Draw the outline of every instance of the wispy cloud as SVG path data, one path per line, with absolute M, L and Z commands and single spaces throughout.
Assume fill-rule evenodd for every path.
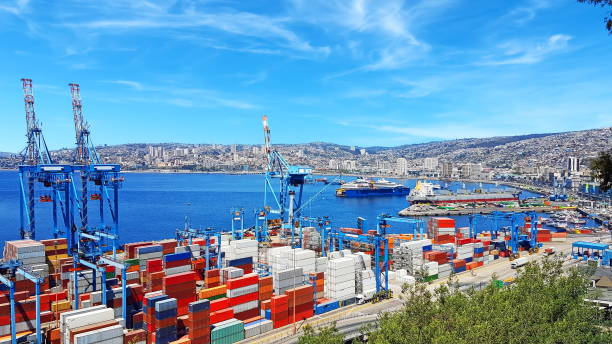
M 355 57 L 367 62 L 358 67 L 346 71 L 328 75 L 326 79 L 336 78 L 359 71 L 376 71 L 397 69 L 423 57 L 431 48 L 429 44 L 417 38 L 414 33 L 414 29 L 420 25 L 419 23 L 447 8 L 454 1 L 448 0 L 423 0 L 409 7 L 404 0 L 390 0 L 382 2 L 371 2 L 363 0 L 294 0 L 292 17 L 298 18 L 309 23 L 317 25 L 327 32 L 333 31 L 351 38 L 345 42 L 345 48 Z
M 501 55 L 493 56 L 489 56 L 478 64 L 485 65 L 500 65 L 523 64 L 532 64 L 540 62 L 546 57 L 551 54 L 565 50 L 572 37 L 564 34 L 556 34 L 549 37 L 542 43 L 527 43 L 519 41 L 512 41 L 506 42 L 498 46 L 501 51 Z
M 68 23 L 64 25 L 78 29 L 89 29 L 107 33 L 116 33 L 124 31 L 145 30 L 155 30 L 169 38 L 173 38 L 174 32 L 169 30 L 209 29 L 235 37 L 254 38 L 273 46 L 280 46 L 286 49 L 312 54 L 316 57 L 326 57 L 330 52 L 330 48 L 322 45 L 316 46 L 287 27 L 287 18 L 267 16 L 248 12 L 232 11 L 227 10 L 223 12 L 201 11 L 193 7 L 181 10 L 167 8 L 163 9 L 159 7 L 152 7 L 148 8 L 128 8 L 110 18 L 101 18 L 73 23 Z M 228 46 L 228 39 L 218 42 L 218 46 Z M 236 42 L 237 47 L 241 46 L 240 42 Z M 249 52 L 258 53 L 257 49 Z M 182 36 L 183 39 L 190 36 Z
M 259 83 L 265 81 L 268 77 L 268 72 L 264 70 L 258 72 L 253 74 L 249 74 L 243 73 L 237 74 L 237 77 L 243 79 L 242 84 L 247 85 L 251 85 Z
M 141 93 L 150 94 L 150 97 L 133 96 L 125 98 L 126 101 L 151 102 L 158 102 L 180 107 L 191 108 L 209 108 L 222 107 L 246 110 L 259 108 L 260 107 L 247 101 L 240 100 L 227 97 L 217 91 L 208 89 L 196 88 L 183 88 L 165 85 L 159 86 L 149 86 L 137 81 L 129 80 L 112 80 L 103 82 L 127 86 Z
M 479 124 L 471 123 L 451 123 L 440 125 L 430 126 L 426 125 L 418 126 L 410 126 L 403 122 L 396 121 L 392 123 L 383 120 L 383 124 L 371 124 L 371 121 L 366 120 L 362 121 L 358 121 L 354 119 L 347 120 L 343 119 L 339 119 L 334 122 L 342 126 L 370 129 L 379 132 L 398 135 L 395 140 L 405 139 L 408 142 L 415 142 L 415 138 L 424 139 L 432 139 L 437 140 L 442 139 L 446 140 L 462 138 L 476 138 L 496 136 L 502 136 L 508 134 L 496 127 L 487 127 Z
M 538 11 L 548 8 L 552 6 L 552 2 L 549 0 L 529 0 L 526 4 L 516 7 L 511 10 L 500 18 L 500 22 L 507 23 L 512 23 L 520 26 L 524 25 L 532 20 L 536 17 Z
M 130 80 L 110 80 L 112 81 L 107 81 L 105 82 L 109 83 L 128 86 L 136 90 L 142 90 L 144 89 L 143 85 L 139 82 Z
M 13 1 L 7 0 L 8 4 L 0 4 L 0 12 L 7 12 L 17 16 L 23 15 L 22 14 L 27 11 L 30 0 L 19 0 Z

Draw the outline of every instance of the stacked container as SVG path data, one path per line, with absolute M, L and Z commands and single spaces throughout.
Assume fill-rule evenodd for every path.
M 225 298 L 227 289 L 226 285 L 220 285 L 220 286 L 209 288 L 204 289 L 200 290 L 199 295 L 199 299 L 207 299 L 211 301 L 222 298 Z
M 245 339 L 259 335 L 272 330 L 273 328 L 273 321 L 265 319 L 260 319 L 247 323 L 249 324 L 245 323 L 244 328 L 244 335 Z
M 439 236 L 445 235 L 449 235 L 454 236 L 455 234 L 455 220 L 451 218 L 439 217 L 434 217 L 430 219 L 428 229 L 429 227 L 429 233 L 430 237 L 435 238 Z
M 314 302 L 313 298 L 314 292 L 312 286 L 308 285 L 288 290 L 285 293 L 288 299 L 288 312 L 289 322 L 291 323 L 307 319 L 313 316 L 314 306 Z
M 169 298 L 162 300 L 155 303 L 155 344 L 167 344 L 177 339 L 177 300 L 174 298 Z
M 455 259 L 452 261 L 453 271 L 456 273 L 460 273 L 466 271 L 466 264 L 465 260 L 461 259 Z
M 230 319 L 223 322 L 219 323 L 215 325 L 211 332 L 211 344 L 223 344 L 232 343 L 240 341 L 244 339 L 244 324 L 242 321 L 235 319 Z
M 282 295 L 287 290 L 303 285 L 304 279 L 302 268 L 296 268 L 294 269 L 287 269 L 278 271 L 274 271 L 273 276 L 273 281 L 274 293 L 277 295 Z
M 311 272 L 309 275 L 309 284 L 313 286 L 315 295 L 315 299 L 319 299 L 324 297 L 324 290 L 325 286 L 324 279 L 324 272 Z
M 188 311 L 188 315 L 189 315 L 187 324 L 188 330 L 188 334 L 191 344 L 208 344 L 210 341 L 210 324 L 209 320 L 210 312 L 210 302 L 207 300 L 201 300 L 189 304 Z
M 256 261 L 258 256 L 258 245 L 257 241 L 249 239 L 243 239 L 241 240 L 234 240 L 229 242 L 229 244 L 222 243 L 221 251 L 225 252 L 225 261 L 228 262 L 237 259 L 245 258 L 249 257 L 252 258 L 252 262 Z
M 19 260 L 23 265 L 42 277 L 47 277 L 49 273 L 49 266 L 46 262 L 46 256 L 45 245 L 44 245 L 37 241 L 31 240 L 17 240 L 15 241 L 6 241 L 4 248 L 4 259 L 10 259 Z M 17 281 L 25 278 L 21 275 L 16 275 Z
M 220 270 L 221 277 L 221 283 L 225 284 L 226 283 L 228 279 L 238 278 L 243 276 L 245 271 L 241 269 L 236 267 L 227 267 Z
M 165 294 L 178 300 L 178 315 L 186 315 L 189 303 L 196 301 L 196 273 L 192 271 L 168 276 L 163 278 L 163 290 Z
M 270 309 L 270 315 L 271 315 L 270 319 L 273 323 L 273 328 L 279 328 L 289 324 L 288 311 L 288 295 L 278 295 L 280 296 L 275 296 L 271 298 Z
M 243 270 L 245 274 L 251 273 L 253 269 L 253 257 L 249 256 L 250 257 L 239 258 L 231 260 L 226 261 L 226 265 L 229 267 L 235 267 Z
M 263 301 L 268 300 L 272 297 L 273 293 L 273 278 L 272 276 L 268 276 L 266 277 L 260 277 L 258 282 L 259 286 L 259 301 Z
M 332 259 L 328 262 L 328 268 L 325 274 L 327 281 L 325 284 L 325 294 L 327 298 L 339 300 L 340 301 L 355 297 L 355 276 L 354 261 L 351 257 L 344 258 Z
M 168 254 L 163 257 L 163 263 L 166 276 L 173 275 L 191 271 L 191 253 L 187 252 L 179 253 Z
M 140 270 L 145 270 L 148 266 L 147 264 L 149 260 L 158 260 L 163 257 L 162 246 L 160 245 L 150 245 L 146 246 L 142 246 L 135 248 L 135 253 L 136 257 L 134 257 L 139 259 Z
M 219 286 L 221 281 L 220 280 L 220 270 L 218 269 L 210 269 L 205 272 L 205 284 L 207 288 L 210 288 Z
M 40 243 L 44 245 L 46 262 L 49 266 L 49 273 L 55 273 L 59 272 L 60 264 L 62 259 L 68 258 L 67 251 L 67 238 L 57 238 L 55 239 L 41 240 Z
M 243 320 L 254 317 L 259 315 L 259 280 L 258 276 L 255 272 L 254 274 L 248 274 L 238 278 L 228 279 L 226 284 L 227 288 L 227 295 L 229 299 L 229 304 L 233 311 L 234 317 L 240 320 Z

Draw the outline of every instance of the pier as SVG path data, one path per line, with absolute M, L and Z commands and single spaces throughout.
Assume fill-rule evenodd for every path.
M 576 210 L 576 207 L 566 207 L 544 206 L 542 207 L 518 207 L 514 208 L 490 207 L 470 208 L 460 209 L 442 209 L 420 210 L 410 210 L 407 208 L 399 211 L 399 216 L 412 217 L 439 216 L 456 216 L 476 214 L 489 214 L 495 212 L 547 212 L 569 210 Z

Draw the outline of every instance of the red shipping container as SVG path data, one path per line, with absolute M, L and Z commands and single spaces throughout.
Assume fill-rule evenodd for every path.
M 146 270 L 149 272 L 158 272 L 163 270 L 163 264 L 161 259 L 151 259 L 146 262 Z
M 234 314 L 232 309 L 230 308 L 226 308 L 228 309 L 225 309 L 210 313 L 210 324 L 215 324 L 233 318 Z
M 226 283 L 227 287 L 228 290 L 244 287 L 249 285 L 258 284 L 258 275 L 256 274 L 249 274 L 242 277 L 232 279 L 228 279 Z
M 457 242 L 458 245 L 463 245 L 468 244 L 472 242 L 472 239 L 468 238 L 463 238 L 465 239 L 458 239 Z
M 186 272 L 168 276 L 164 277 L 164 285 L 168 286 L 182 283 L 187 282 L 195 282 L 196 280 L 196 273 L 192 271 L 188 272 Z
M 229 298 L 222 298 L 212 301 L 210 301 L 210 311 L 212 312 L 226 308 L 228 308 L 230 307 Z
M 247 319 L 252 318 L 258 316 L 260 311 L 259 308 L 252 308 L 254 309 L 247 310 L 239 313 L 235 313 L 233 317 L 237 319 L 243 321 Z
M 273 296 L 270 300 L 271 300 L 271 305 L 272 309 L 283 306 L 288 304 L 288 299 L 287 295 L 281 295 L 277 296 Z
M 229 298 L 229 302 L 230 306 L 234 306 L 248 302 L 257 300 L 259 299 L 259 295 L 258 291 L 253 293 L 242 295 L 237 297 Z

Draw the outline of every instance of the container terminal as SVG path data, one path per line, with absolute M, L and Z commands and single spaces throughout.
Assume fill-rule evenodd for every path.
M 311 167 L 291 165 L 272 145 L 267 118 L 263 117 L 266 168 L 263 207 L 256 212 L 256 224 L 246 229 L 244 209 L 237 208 L 230 211 L 231 229 L 193 228 L 188 221 L 176 231 L 175 237 L 163 240 L 120 243 L 120 225 L 120 191 L 124 181 L 119 164 L 102 164 L 90 137 L 91 131 L 83 116 L 79 84 L 69 84 L 76 138 L 75 164 L 57 164 L 52 161 L 35 112 L 32 79 L 22 79 L 27 127 L 27 146 L 24 151 L 25 163 L 17 171 L 20 191 L 20 227 L 15 240 L 5 242 L 0 267 L 0 343 L 102 343 L 107 344 L 184 343 L 295 342 L 304 323 L 316 326 L 338 321 L 338 328 L 349 338 L 358 333 L 359 326 L 376 319 L 378 313 L 398 309 L 402 284 L 424 281 L 434 286 L 447 280 L 451 273 L 467 285 L 490 282 L 491 275 L 497 275 L 500 283 L 509 283 L 516 268 L 531 260 L 561 249 L 571 249 L 573 259 L 594 261 L 602 265 L 611 265 L 612 253 L 608 244 L 590 242 L 594 233 L 586 232 L 578 234 L 544 229 L 539 216 L 533 211 L 497 212 L 471 215 L 469 227 L 458 227 L 452 218 L 434 217 L 427 220 L 381 214 L 369 225 L 364 218 L 357 218 L 355 228 L 338 228 L 323 214 L 319 217 L 303 217 L 302 210 L 318 196 L 302 199 L 306 178 L 312 175 Z M 37 228 L 52 228 L 53 238 L 37 238 Z M 51 207 L 52 218 L 40 218 L 38 207 Z

